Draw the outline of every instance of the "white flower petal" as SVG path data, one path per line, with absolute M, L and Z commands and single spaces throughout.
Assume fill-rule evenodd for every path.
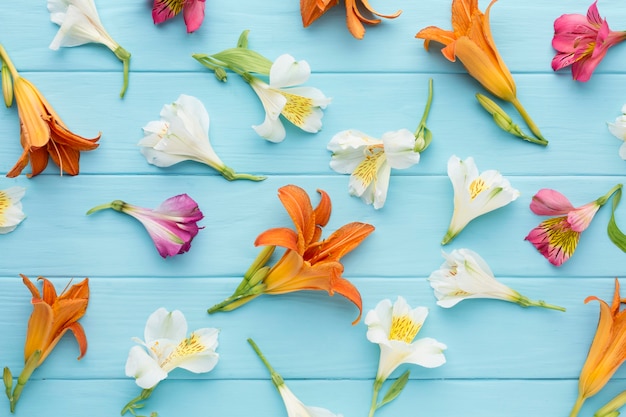
M 434 368 L 443 365 L 446 361 L 445 355 L 443 354 L 443 350 L 447 349 L 446 345 L 432 338 L 423 338 L 417 340 L 411 344 L 412 347 L 411 354 L 405 357 L 404 362 L 414 364 L 428 368 Z
M 50 13 L 50 17 L 52 22 L 58 25 L 61 25 L 64 19 L 66 12 L 71 0 L 48 0 L 47 5 L 48 10 Z
M 142 128 L 146 137 L 154 135 L 158 137 L 162 137 L 166 134 L 169 129 L 169 123 L 163 120 L 156 121 L 151 121 Z M 147 144 L 142 146 L 148 146 Z
M 165 308 L 160 308 L 149 316 L 144 333 L 144 339 L 148 345 L 149 344 L 158 339 L 162 339 L 181 340 L 185 338 L 187 331 L 187 323 L 183 314 L 179 310 L 175 310 L 169 313 Z
M 619 139 L 626 141 L 626 115 L 623 115 L 616 118 L 615 123 L 608 123 L 608 128 L 611 134 L 612 134 Z
M 148 389 L 151 388 L 167 377 L 167 374 L 151 356 L 149 356 L 143 348 L 139 346 L 135 346 L 131 348 L 125 367 L 125 372 L 127 376 L 136 378 L 137 385 L 144 389 Z
M 292 55 L 284 54 L 277 58 L 270 68 L 269 80 L 271 87 L 276 88 L 288 87 L 302 84 L 307 81 L 310 76 L 311 72 L 309 64 L 303 60 L 296 62 Z
M 180 120 L 191 137 L 198 142 L 202 141 L 207 142 L 210 121 L 208 112 L 201 101 L 195 97 L 183 94 L 181 94 L 175 102 L 170 105 L 165 105 L 162 110 L 160 115 L 165 122 L 171 123 L 175 120 Z
M 147 147 L 143 147 L 139 150 L 146 159 L 148 163 L 162 168 L 171 166 L 178 163 L 189 160 L 189 158 L 182 156 L 169 154 L 165 152 L 157 151 L 151 148 Z
M 278 143 L 284 140 L 286 135 L 285 129 L 282 123 L 279 119 L 273 119 L 267 114 L 264 121 L 262 125 L 253 125 L 252 127 L 258 135 L 272 142 Z
M 261 101 L 265 111 L 268 117 L 274 120 L 278 119 L 283 109 L 287 102 L 287 98 L 279 92 L 269 87 L 269 85 L 255 78 L 250 84 L 253 89 Z
M 115 51 L 119 46 L 108 34 L 100 22 L 97 13 L 90 2 L 74 0 L 68 7 L 58 32 L 50 45 L 50 49 L 56 50 L 60 47 L 70 47 L 82 45 L 88 43 L 98 43 L 107 46 L 110 50 Z M 76 6 L 80 5 L 84 10 Z
M 619 151 L 619 155 L 622 159 L 626 160 L 626 143 L 625 143 L 621 145 Z
M 352 173 L 356 168 L 365 158 L 370 152 L 367 147 L 382 146 L 382 141 L 373 138 L 360 131 L 354 130 L 347 130 L 335 134 L 327 146 L 327 149 L 333 153 L 331 157 L 330 168 L 339 173 L 346 174 Z
M 285 405 L 288 417 L 343 417 L 333 413 L 326 409 L 318 407 L 312 407 L 304 405 L 293 393 L 284 383 L 277 388 Z
M 365 318 L 365 323 L 368 327 L 367 338 L 370 342 L 379 344 L 388 341 L 390 331 L 391 327 L 393 306 L 391 300 L 387 299 L 383 299 L 378 303 L 374 309 L 368 312 Z
M 414 152 L 415 141 L 415 137 L 413 133 L 406 129 L 402 129 L 397 131 L 387 132 L 381 137 L 384 144 L 384 148 L 387 159 L 391 167 L 397 169 L 406 169 L 419 162 L 420 158 L 419 152 Z

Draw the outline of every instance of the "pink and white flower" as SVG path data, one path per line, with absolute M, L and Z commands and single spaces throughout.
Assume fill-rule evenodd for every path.
M 601 18 L 596 5 L 597 1 L 589 7 L 586 17 L 580 14 L 565 14 L 556 19 L 554 23 L 554 34 L 552 46 L 558 52 L 552 61 L 552 69 L 556 71 L 571 65 L 572 69 L 572 75 L 575 80 L 585 82 L 589 80 L 594 70 L 606 54 L 609 48 L 621 42 L 626 40 L 626 32 L 610 30 L 606 19 Z
M 198 234 L 200 227 L 196 224 L 204 217 L 196 202 L 186 194 L 181 194 L 168 199 L 155 209 L 144 208 L 133 205 L 120 200 L 116 200 L 110 203 L 95 207 L 88 211 L 88 215 L 100 210 L 109 208 L 129 215 L 140 221 L 144 226 L 153 240 L 160 255 L 164 258 L 187 252 L 190 248 L 192 239 Z
M 205 13 L 205 0 L 154 0 L 152 12 L 153 20 L 155 24 L 163 23 L 164 21 L 168 20 L 183 11 L 183 15 L 188 34 L 199 29 L 204 19 Z
M 560 266 L 572 256 L 577 246 L 582 232 L 587 229 L 599 209 L 621 185 L 617 185 L 605 195 L 589 203 L 577 208 L 573 206 L 567 198 L 559 192 L 551 189 L 541 189 L 533 196 L 530 208 L 536 215 L 557 216 L 543 221 L 528 234 L 525 239 L 532 243 L 539 252 L 551 263 L 556 266 Z

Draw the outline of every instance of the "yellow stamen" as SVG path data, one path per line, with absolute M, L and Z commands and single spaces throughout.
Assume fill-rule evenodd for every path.
M 484 180 L 481 178 L 477 178 L 471 182 L 469 187 L 470 195 L 470 199 L 473 200 L 482 192 L 486 190 L 488 187 Z
M 421 327 L 421 324 L 415 322 L 407 315 L 403 316 L 392 316 L 392 323 L 389 336 L 389 339 L 392 340 L 404 341 L 406 343 L 411 343 L 417 334 Z
M 178 361 L 176 360 L 202 352 L 208 348 L 202 344 L 199 337 L 193 332 L 189 337 L 181 341 L 177 347 L 165 359 L 161 365 L 163 368 L 167 363 Z
M 572 230 L 568 222 L 566 217 L 557 217 L 543 221 L 541 226 L 548 238 L 550 248 L 559 248 L 560 251 L 566 253 L 569 257 L 573 254 L 580 237 L 580 233 Z
M 283 116 L 293 124 L 299 127 L 304 126 L 307 118 L 312 114 L 314 105 L 313 104 L 313 99 L 288 93 L 283 91 L 279 91 L 287 100 L 287 101 L 282 111 Z
M 4 224 L 4 212 L 9 208 L 11 204 L 11 200 L 10 199 L 6 193 L 0 191 L 0 224 Z
M 354 176 L 360 179 L 365 186 L 367 186 L 377 179 L 377 173 L 379 168 L 386 159 L 383 149 L 378 147 L 370 147 L 368 150 L 368 154 L 365 158 L 356 168 L 353 173 Z

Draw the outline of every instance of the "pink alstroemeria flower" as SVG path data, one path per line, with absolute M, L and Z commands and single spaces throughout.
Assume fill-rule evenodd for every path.
M 586 17 L 580 14 L 565 14 L 556 19 L 554 23 L 554 34 L 552 46 L 558 52 L 552 61 L 552 69 L 556 71 L 571 65 L 573 79 L 584 82 L 588 81 L 596 67 L 605 56 L 609 48 L 625 40 L 626 32 L 610 30 L 606 19 L 601 18 L 596 5 L 597 1 L 589 7 Z
M 192 239 L 198 234 L 200 227 L 196 224 L 204 217 L 196 202 L 186 194 L 181 194 L 168 199 L 155 209 L 144 208 L 132 205 L 120 200 L 95 207 L 88 211 L 88 215 L 97 211 L 110 208 L 129 215 L 140 221 L 144 226 L 153 240 L 160 255 L 164 258 L 187 252 L 190 248 Z
M 550 189 L 541 189 L 533 196 L 530 206 L 531 211 L 537 215 L 550 216 L 560 216 L 551 218 L 542 222 L 527 235 L 525 239 L 531 242 L 540 253 L 551 263 L 556 266 L 560 266 L 572 256 L 577 246 L 582 232 L 588 228 L 599 208 L 605 204 L 614 192 L 621 188 L 621 183 L 611 189 L 607 194 L 589 203 L 577 208 L 573 206 L 565 196 L 557 191 Z
M 152 16 L 155 24 L 163 23 L 165 21 L 177 15 L 182 10 L 185 23 L 187 28 L 187 32 L 190 33 L 199 29 L 204 19 L 205 13 L 205 0 L 154 0 L 152 12 Z

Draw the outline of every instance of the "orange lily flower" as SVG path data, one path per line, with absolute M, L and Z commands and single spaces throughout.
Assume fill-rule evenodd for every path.
M 348 29 L 355 38 L 359 39 L 363 39 L 365 33 L 365 29 L 363 23 L 374 25 L 381 23 L 381 20 L 376 18 L 367 18 L 361 13 L 360 9 L 365 9 L 369 14 L 384 18 L 392 19 L 397 17 L 403 12 L 400 10 L 390 15 L 383 15 L 374 10 L 367 0 L 345 0 L 346 12 L 346 21 Z M 307 27 L 327 11 L 338 4 L 338 0 L 301 0 L 300 4 L 303 26 Z
M 72 332 L 78 341 L 80 354 L 78 360 L 83 357 L 87 349 L 87 341 L 83 327 L 77 322 L 85 313 L 88 304 L 89 296 L 88 277 L 71 287 L 58 296 L 53 284 L 44 277 L 37 278 L 43 281 L 43 288 L 41 293 L 27 276 L 20 274 L 24 283 L 31 293 L 33 309 L 28 325 L 24 350 L 25 365 L 14 389 L 12 391 L 12 375 L 8 368 L 4 369 L 4 382 L 9 399 L 11 412 L 13 412 L 23 389 L 26 383 L 36 368 L 42 364 L 62 337 L 68 330 Z
M 597 329 L 579 378 L 579 394 L 569 417 L 577 416 L 585 400 L 596 394 L 603 388 L 620 366 L 626 359 L 626 311 L 620 311 L 620 304 L 626 302 L 626 299 L 620 299 L 619 282 L 615 279 L 615 290 L 611 307 L 606 302 L 594 296 L 590 296 L 585 299 L 585 303 L 596 299 L 600 304 L 600 315 Z
M 10 71 L 13 82 L 14 95 L 20 120 L 20 141 L 24 151 L 14 167 L 7 173 L 7 177 L 17 177 L 30 161 L 32 170 L 28 177 L 36 176 L 44 170 L 48 163 L 48 154 L 52 158 L 53 162 L 59 166 L 61 171 L 73 175 L 79 174 L 79 165 L 80 151 L 89 151 L 98 147 L 97 142 L 100 138 L 100 133 L 96 138 L 87 139 L 75 134 L 69 130 L 39 90 L 28 80 L 20 76 L 10 60 L 4 48 L 0 44 L 0 57 L 7 65 Z
M 469 74 L 494 95 L 513 104 L 535 135 L 546 143 L 538 129 L 517 98 L 516 93 L 516 85 L 509 70 L 497 49 L 491 32 L 489 20 L 490 9 L 497 0 L 492 0 L 484 14 L 478 9 L 478 0 L 452 0 L 452 31 L 433 26 L 426 27 L 415 34 L 416 38 L 424 39 L 424 47 L 427 51 L 431 40 L 445 45 L 441 52 L 449 60 L 453 62 L 458 58 L 467 70 Z
M 320 189 L 321 201 L 314 210 L 309 197 L 303 189 L 294 185 L 288 185 L 279 189 L 278 196 L 295 225 L 295 231 L 288 228 L 274 228 L 261 233 L 255 241 L 255 246 L 267 246 L 244 276 L 244 280 L 231 297 L 209 309 L 209 313 L 220 311 L 229 311 L 262 294 L 280 294 L 304 290 L 325 290 L 331 295 L 339 293 L 354 303 L 359 309 L 359 315 L 354 324 L 361 318 L 362 303 L 360 294 L 355 286 L 341 276 L 344 268 L 340 261 L 343 256 L 357 247 L 374 229 L 373 225 L 357 222 L 352 222 L 341 227 L 324 240 L 320 240 L 323 227 L 328 223 L 331 212 L 331 202 L 328 194 Z M 266 266 L 267 261 L 276 246 L 284 247 L 286 251 L 272 267 Z

